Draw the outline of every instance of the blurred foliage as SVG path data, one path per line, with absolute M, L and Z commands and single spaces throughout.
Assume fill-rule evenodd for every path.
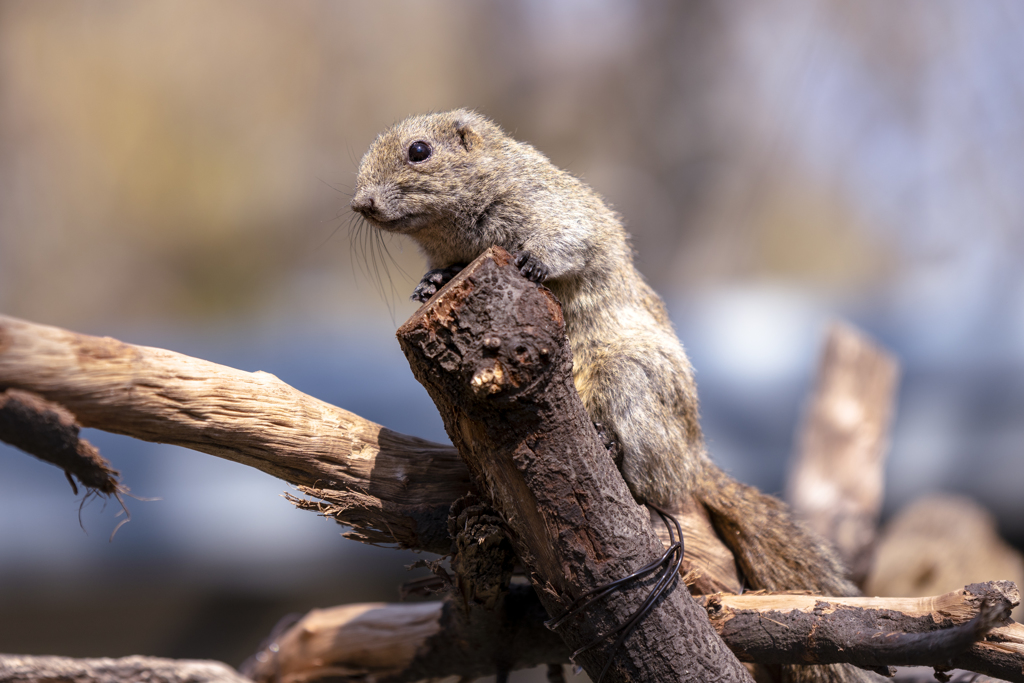
M 139 321 L 246 317 L 301 306 L 320 314 L 341 315 L 354 304 L 383 308 L 370 293 L 378 283 L 345 275 L 379 255 L 353 246 L 347 200 L 358 158 L 379 129 L 411 113 L 461 106 L 477 107 L 595 186 L 619 208 L 630 225 L 642 270 L 664 293 L 734 279 L 779 279 L 840 292 L 882 286 L 921 255 L 955 251 L 965 235 L 935 241 L 946 216 L 985 219 L 989 233 L 1019 249 L 1022 205 L 1010 190 L 1021 174 L 1008 150 L 1022 141 L 1021 10 L 1010 3 L 864 2 L 774 0 L 754 6 L 718 0 L 544 3 L 387 0 L 373 3 L 166 0 L 69 3 L 56 0 L 13 0 L 0 4 L 0 310 L 72 326 L 119 318 Z M 422 265 L 413 248 L 390 248 L 406 277 L 391 269 L 398 302 Z M 941 94 L 958 91 L 974 127 Z

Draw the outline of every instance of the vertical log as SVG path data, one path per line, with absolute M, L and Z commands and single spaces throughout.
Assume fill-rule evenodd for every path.
M 787 486 L 787 498 L 794 509 L 815 532 L 832 541 L 849 567 L 854 581 L 861 583 L 870 565 L 870 551 L 875 537 L 884 491 L 884 464 L 899 375 L 898 363 L 891 355 L 853 327 L 839 322 L 831 324 L 819 367 L 815 388 L 807 408 Z
M 599 438 L 575 390 L 571 374 L 572 362 L 559 304 L 549 292 L 521 277 L 505 251 L 494 247 L 471 264 L 398 330 L 398 337 L 417 379 L 426 387 L 441 414 L 448 433 L 476 479 L 480 491 L 505 520 L 512 543 L 549 615 L 560 616 L 573 600 L 660 557 L 663 547 L 652 529 L 647 511 L 635 502 Z M 677 579 L 615 656 L 605 681 L 750 681 L 749 674 L 715 634 L 705 614 Z M 573 650 L 626 622 L 645 600 L 657 578 L 649 576 L 599 601 L 558 631 Z M 577 658 L 595 680 L 612 653 L 614 639 L 606 639 Z

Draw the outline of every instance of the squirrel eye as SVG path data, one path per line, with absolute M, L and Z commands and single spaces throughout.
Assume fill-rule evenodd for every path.
M 428 143 L 421 141 L 416 141 L 411 144 L 408 150 L 408 157 L 410 162 L 421 162 L 429 158 L 432 152 L 431 148 Z

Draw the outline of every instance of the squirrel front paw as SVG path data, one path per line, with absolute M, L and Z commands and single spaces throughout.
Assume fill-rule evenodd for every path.
M 541 283 L 547 278 L 549 271 L 548 267 L 529 251 L 519 251 L 514 254 L 514 263 L 519 269 L 522 275 L 534 282 Z
M 467 264 L 455 264 L 445 268 L 429 270 L 423 277 L 420 282 L 415 288 L 410 298 L 421 303 L 425 303 L 464 268 Z

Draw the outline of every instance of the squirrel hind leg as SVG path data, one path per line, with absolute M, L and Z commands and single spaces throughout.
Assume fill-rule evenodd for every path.
M 622 456 L 617 463 L 632 493 L 638 501 L 668 507 L 698 486 L 705 457 L 699 427 L 695 428 L 697 408 L 695 394 L 690 388 L 689 367 L 680 348 L 675 382 L 664 382 L 664 356 L 657 340 L 638 335 L 626 339 L 612 341 L 588 356 L 583 364 L 585 371 L 576 377 L 577 388 L 592 420 L 602 424 L 606 437 L 618 441 Z

